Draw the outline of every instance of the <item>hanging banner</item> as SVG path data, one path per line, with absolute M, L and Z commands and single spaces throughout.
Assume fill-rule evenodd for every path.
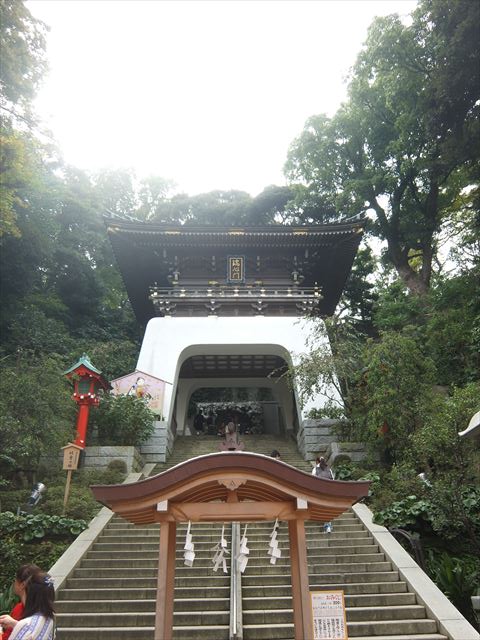
M 336 591 L 310 591 L 312 608 L 314 640 L 348 640 L 344 595 L 343 589 Z

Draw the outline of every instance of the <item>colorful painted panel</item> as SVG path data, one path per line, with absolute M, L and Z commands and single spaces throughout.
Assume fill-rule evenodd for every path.
M 113 395 L 134 395 L 139 398 L 145 398 L 148 402 L 149 408 L 158 415 L 162 416 L 165 387 L 165 381 L 140 371 L 136 371 L 111 381 Z

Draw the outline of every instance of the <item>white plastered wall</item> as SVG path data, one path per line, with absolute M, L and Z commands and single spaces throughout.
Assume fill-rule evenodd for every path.
M 216 378 L 214 384 L 207 385 L 205 379 L 179 381 L 180 368 L 187 359 L 195 355 L 216 355 L 256 354 L 281 356 L 288 364 L 296 364 L 300 355 L 308 351 L 307 341 L 313 324 L 303 318 L 254 316 L 250 317 L 225 317 L 209 316 L 200 318 L 176 317 L 163 317 L 150 320 L 146 329 L 137 365 L 137 369 L 167 381 L 163 412 L 171 424 L 175 401 L 177 397 L 176 418 L 179 430 L 182 431 L 190 396 L 197 388 L 209 386 L 270 386 L 277 395 L 287 420 L 296 410 L 299 422 L 311 407 L 322 407 L 327 399 L 323 396 L 314 397 L 300 409 L 297 395 L 294 389 L 296 409 L 286 396 L 293 398 L 292 393 L 286 391 L 285 385 L 277 385 L 272 381 L 253 379 L 236 380 Z

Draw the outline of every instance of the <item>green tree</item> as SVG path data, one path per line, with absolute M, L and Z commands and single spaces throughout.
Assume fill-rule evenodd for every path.
M 34 357 L 29 352 L 3 358 L 0 364 L 0 434 L 2 445 L 0 453 L 1 461 L 1 476 L 11 480 L 18 471 L 34 473 L 43 454 L 54 452 L 60 453 L 60 449 L 72 436 L 75 424 L 75 406 L 70 397 L 71 393 L 66 380 L 62 375 L 63 363 L 60 358 L 54 356 Z
M 184 194 L 178 194 L 168 199 L 159 202 L 156 209 L 155 222 L 161 222 L 178 224 L 237 225 L 246 224 L 249 217 L 251 198 L 246 192 L 235 190 L 225 191 L 218 190 L 210 192 L 191 196 Z
M 414 338 L 405 333 L 392 332 L 381 335 L 380 341 L 367 340 L 364 357 L 364 369 L 356 386 L 352 399 L 352 416 L 361 440 L 368 442 L 381 454 L 384 462 L 389 466 L 392 462 L 402 460 L 410 445 L 410 438 L 421 426 L 432 400 L 432 389 L 435 379 L 435 370 L 433 362 L 422 353 Z
M 2 110 L 2 118 L 8 114 L 23 117 L 30 115 L 31 104 L 40 83 L 46 70 L 45 45 L 45 36 L 46 28 L 43 23 L 33 18 L 23 1 L 17 0 L 3 0 L 0 4 L 0 49 L 2 60 L 0 78 L 0 106 Z
M 373 308 L 378 297 L 375 280 L 377 267 L 377 261 L 370 247 L 366 246 L 359 249 L 346 283 L 336 312 L 339 316 L 348 317 L 358 331 L 362 334 L 371 336 L 376 335 L 376 330 L 373 324 Z
M 361 334 L 354 327 L 352 322 L 335 316 L 320 322 L 314 322 L 309 340 L 309 349 L 308 354 L 302 355 L 297 365 L 291 372 L 299 389 L 302 402 L 318 394 L 322 394 L 328 399 L 329 411 L 332 415 L 340 410 L 346 417 L 350 417 L 352 410 L 352 396 L 358 374 L 363 368 L 363 342 Z
M 24 3 L 18 0 L 3 0 L 0 4 L 0 55 L 1 59 L 0 72 L 0 237 L 10 234 L 19 235 L 20 231 L 16 223 L 15 205 L 25 204 L 19 192 L 22 187 L 29 184 L 34 178 L 39 160 L 36 147 L 28 130 L 34 125 L 31 106 L 40 82 L 46 69 L 45 52 L 45 25 L 32 17 Z
M 350 82 L 348 100 L 331 119 L 323 115 L 309 118 L 301 135 L 291 146 L 286 167 L 289 178 L 300 183 L 296 186 L 298 207 L 321 220 L 369 211 L 375 216 L 371 232 L 386 242 L 389 259 L 408 288 L 418 294 L 426 294 L 430 285 L 439 232 L 453 204 L 464 190 L 477 180 L 480 141 L 479 20 L 480 4 L 466 0 L 423 0 L 413 14 L 411 25 L 404 25 L 396 15 L 376 19 L 370 27 L 367 41 L 355 64 Z
M 271 185 L 264 188 L 263 191 L 252 200 L 250 208 L 250 212 L 252 224 L 267 224 L 278 223 L 287 224 L 298 223 L 299 221 L 295 211 L 291 207 L 294 197 L 294 192 L 289 186 L 283 186 Z

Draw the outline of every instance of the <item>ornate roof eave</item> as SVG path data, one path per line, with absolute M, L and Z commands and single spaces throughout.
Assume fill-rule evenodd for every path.
M 223 452 L 193 458 L 151 478 L 127 485 L 98 485 L 90 487 L 96 499 L 129 521 L 138 524 L 168 521 L 208 521 L 267 520 L 278 518 L 286 520 L 298 518 L 300 509 L 302 518 L 320 521 L 326 521 L 339 515 L 356 502 L 368 494 L 369 481 L 351 482 L 324 480 L 301 471 L 285 463 L 263 455 L 243 452 Z
M 266 240 L 270 243 L 275 240 L 305 241 L 310 238 L 318 243 L 319 237 L 328 238 L 362 233 L 364 225 L 363 221 L 337 223 L 325 225 L 292 226 L 276 225 L 253 227 L 234 227 L 171 225 L 136 222 L 105 218 L 106 229 L 112 234 L 124 234 L 140 237 L 161 237 L 163 241 L 174 243 L 191 239 L 198 239 L 223 242 L 227 237 L 231 242 L 237 238 L 240 242 Z
M 311 264 L 308 286 L 320 285 L 323 297 L 316 315 L 327 316 L 334 312 L 362 237 L 364 221 L 358 220 L 322 225 L 291 226 L 277 225 L 250 227 L 191 226 L 170 225 L 104 218 L 114 253 L 133 309 L 139 322 L 144 325 L 158 313 L 149 297 L 151 286 L 169 287 L 167 274 L 171 270 L 174 257 L 193 259 L 204 256 L 208 257 L 210 253 L 224 256 L 229 252 L 268 256 L 288 255 L 287 260 L 293 260 L 296 254 L 302 254 Z M 297 315 L 296 309 L 281 309 L 272 313 Z M 199 315 L 206 314 L 203 309 L 197 309 Z M 237 313 L 244 314 L 245 310 L 238 309 Z

